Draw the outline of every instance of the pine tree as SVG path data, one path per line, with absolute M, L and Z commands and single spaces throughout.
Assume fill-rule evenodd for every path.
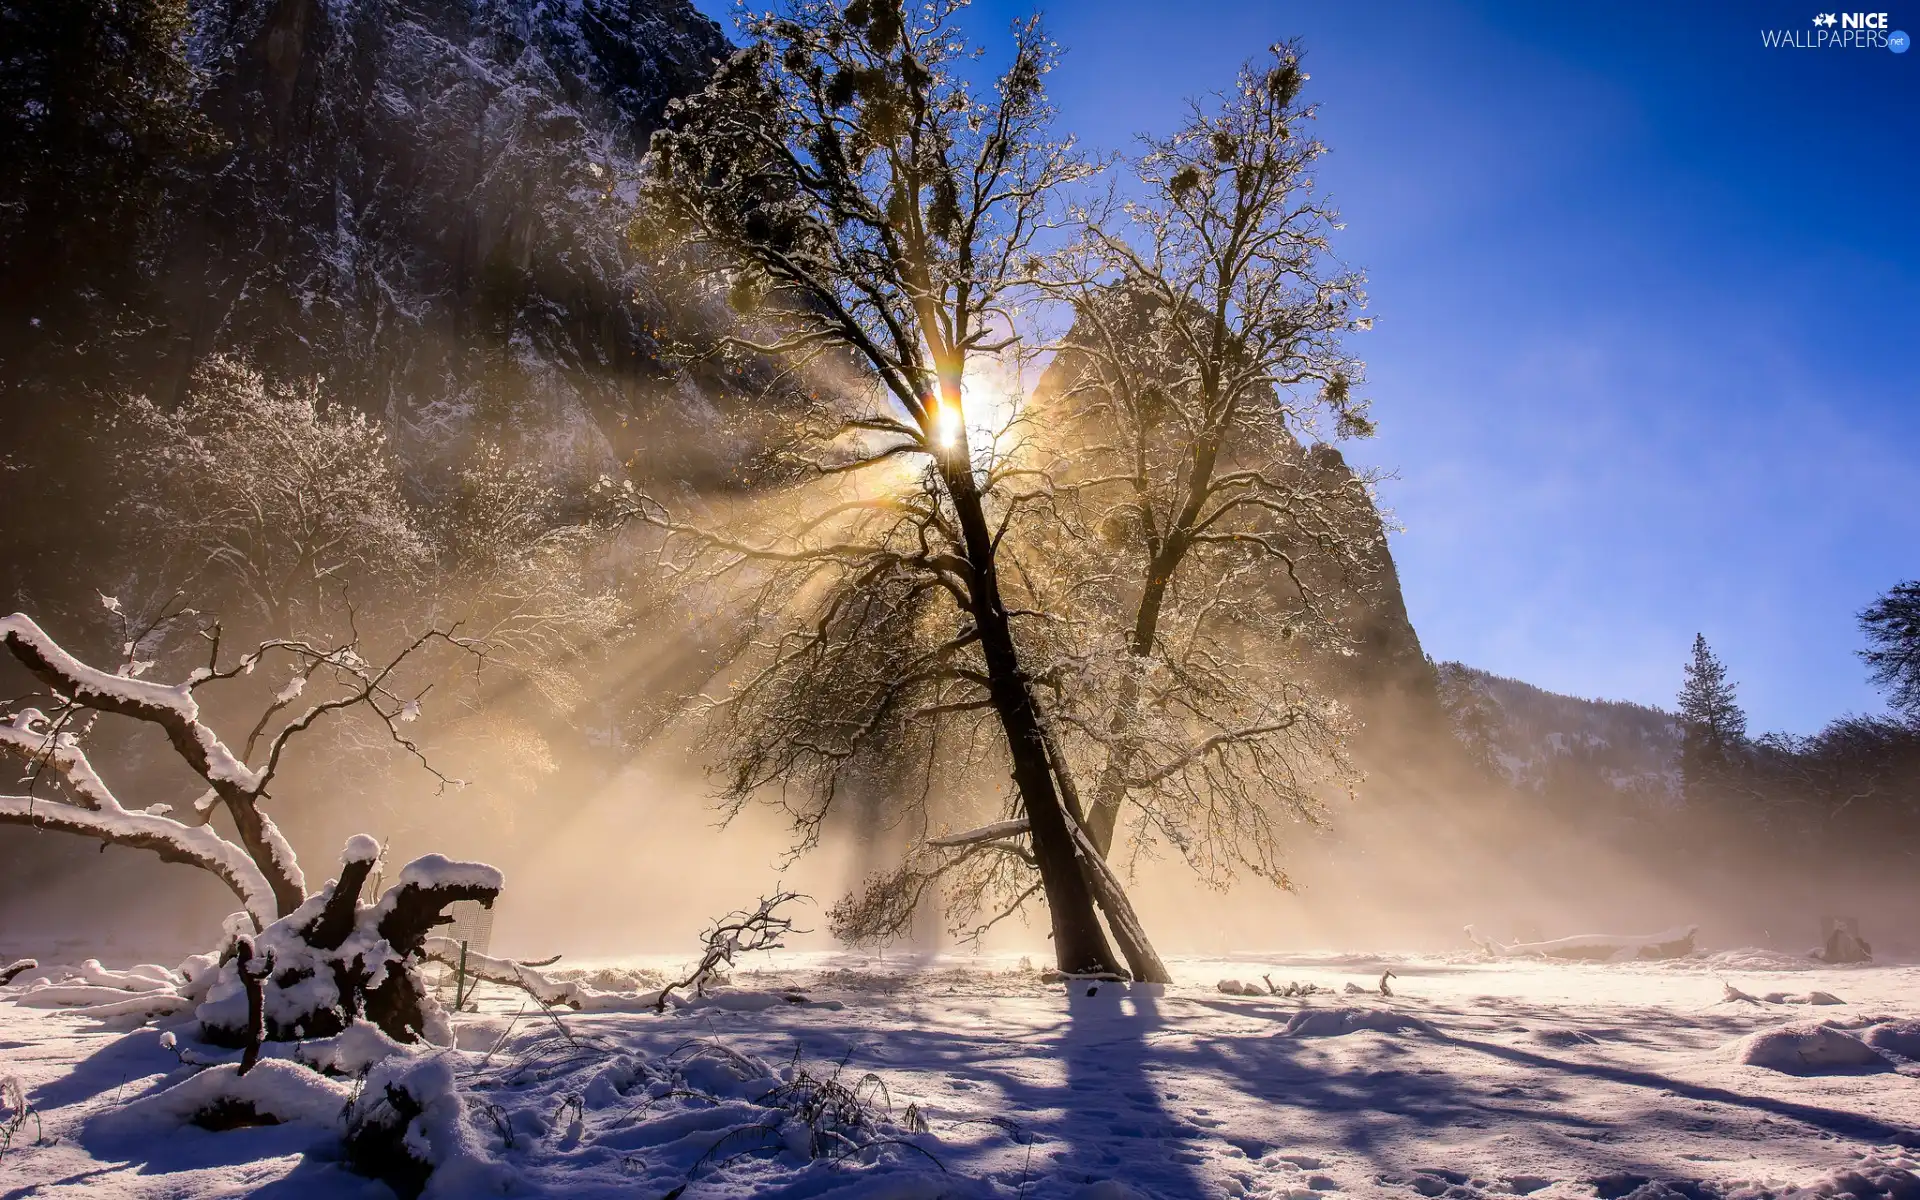
M 1860 653 L 1870 669 L 1873 680 L 1888 692 L 1890 706 L 1920 723 L 1920 580 L 1910 580 L 1896 585 L 1861 613 L 1859 620 L 1871 648 Z
M 1682 769 L 1688 797 L 1699 797 L 1702 788 L 1719 779 L 1731 764 L 1733 752 L 1746 741 L 1746 717 L 1736 700 L 1735 685 L 1727 679 L 1727 668 L 1713 653 L 1702 635 L 1697 634 L 1678 698 L 1678 716 L 1683 730 Z

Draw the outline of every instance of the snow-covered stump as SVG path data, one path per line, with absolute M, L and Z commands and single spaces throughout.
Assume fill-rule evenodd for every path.
M 1873 961 L 1872 947 L 1860 934 L 1858 920 L 1850 917 L 1822 917 L 1823 930 L 1822 947 L 1812 953 L 1811 957 L 1829 964 L 1848 964 L 1869 963 Z
M 366 1019 L 397 1043 L 444 1042 L 450 1037 L 445 1015 L 419 974 L 428 932 L 445 921 L 446 906 L 467 899 L 490 907 L 503 884 L 499 871 L 485 864 L 456 862 L 434 854 L 408 863 L 396 883 L 373 904 L 360 904 L 358 896 L 380 852 L 374 840 L 362 834 L 348 841 L 340 875 L 292 912 L 250 939 L 250 957 L 264 966 L 247 966 L 230 947 L 196 1012 L 205 1041 L 227 1047 L 248 1047 L 253 1040 L 244 972 L 266 971 L 260 1000 L 264 1040 L 280 1042 L 327 1038 L 343 1033 L 356 1019 Z

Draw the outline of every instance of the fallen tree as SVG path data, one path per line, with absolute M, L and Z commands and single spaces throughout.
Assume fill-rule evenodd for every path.
M 194 1006 L 207 1041 L 257 1052 L 259 1042 L 330 1037 L 364 1017 L 398 1042 L 417 1042 L 437 1032 L 438 1010 L 417 976 L 427 935 L 454 900 L 475 900 L 490 907 L 503 882 L 493 867 L 426 856 L 405 866 L 396 884 L 370 905 L 358 898 L 380 854 L 377 842 L 363 834 L 348 841 L 339 876 L 310 895 L 294 851 L 263 807 L 293 741 L 326 717 L 353 710 L 370 714 L 397 745 L 438 776 L 402 728 L 417 715 L 421 695 L 395 691 L 402 664 L 435 641 L 479 653 L 449 630 L 428 630 L 380 665 L 361 657 L 358 635 L 331 647 L 296 639 L 271 639 L 223 666 L 217 624 L 202 631 L 211 647 L 205 664 L 174 685 L 141 678 L 153 664 L 135 658 L 153 627 L 126 631 L 127 660 L 117 672 L 95 668 L 71 655 L 24 613 L 0 619 L 0 643 L 46 690 L 0 706 L 0 751 L 21 762 L 23 794 L 0 795 L 0 822 L 85 836 L 200 868 L 222 880 L 242 902 L 219 950 L 149 979 L 126 975 L 42 987 L 22 998 L 31 1003 L 80 1003 L 99 1016 L 178 1011 Z M 86 747 L 99 713 L 125 717 L 161 731 L 178 758 L 208 786 L 185 815 L 163 804 L 130 809 L 95 768 Z M 197 691 L 290 660 L 292 675 L 254 719 L 236 751 L 203 719 Z M 227 815 L 235 832 L 226 836 L 211 823 L 217 809 Z
M 1696 951 L 1697 925 L 1684 926 L 1649 935 L 1579 935 L 1539 942 L 1505 944 L 1477 935 L 1472 925 L 1465 929 L 1467 937 L 1483 952 L 1497 958 L 1522 958 L 1533 957 L 1580 961 L 1623 961 L 1686 958 Z
M 449 630 L 429 629 L 380 665 L 362 658 L 358 635 L 331 647 L 296 639 L 269 639 L 223 667 L 217 623 L 201 631 L 211 645 L 207 663 L 173 685 L 140 677 L 153 665 L 135 658 L 151 629 L 128 632 L 126 660 L 117 672 L 92 667 L 70 654 L 23 612 L 0 620 L 0 643 L 47 690 L 0 705 L 0 751 L 22 763 L 23 794 L 0 795 L 0 823 L 77 834 L 200 868 L 220 878 L 238 897 L 257 932 L 307 901 L 306 883 L 293 850 L 263 807 L 293 741 L 325 718 L 352 710 L 372 715 L 396 744 L 433 771 L 402 727 L 418 714 L 420 696 L 396 693 L 396 672 L 427 645 L 438 642 L 479 652 Z M 126 717 L 161 731 L 178 758 L 208 786 L 187 815 L 176 816 L 167 804 L 128 809 L 91 763 L 85 743 L 100 713 Z M 258 715 L 237 752 L 202 719 L 199 690 L 248 675 L 278 660 L 291 663 L 290 678 Z M 210 821 L 216 807 L 224 811 L 235 829 L 231 839 L 215 830 Z M 311 687 L 325 697 L 301 703 Z

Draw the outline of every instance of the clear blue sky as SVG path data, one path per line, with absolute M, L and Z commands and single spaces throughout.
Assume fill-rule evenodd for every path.
M 1168 129 L 1183 96 L 1227 85 L 1236 64 L 1278 38 L 1301 37 L 1330 155 L 1321 178 L 1347 217 L 1342 256 L 1368 271 L 1376 331 L 1358 340 L 1382 434 L 1349 457 L 1397 472 L 1382 496 L 1405 530 L 1393 542 L 1411 615 L 1428 651 L 1563 692 L 1669 704 L 1696 629 L 1728 661 L 1755 730 L 1810 731 L 1839 712 L 1880 710 L 1860 666 L 1854 613 L 1897 580 L 1920 574 L 1920 50 L 1765 50 L 1762 27 L 1812 31 L 1813 2 L 1496 4 L 1064 0 L 1041 7 L 1068 57 L 1051 82 L 1066 127 L 1097 148 L 1124 149 L 1134 131 Z M 978 36 L 993 37 L 1033 5 L 983 0 L 967 18 Z M 1920 2 L 1890 24 L 1920 34 Z M 725 22 L 726 4 L 699 0 Z

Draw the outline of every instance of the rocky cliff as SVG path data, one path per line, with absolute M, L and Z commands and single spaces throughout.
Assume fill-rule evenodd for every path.
M 690 397 L 672 395 L 651 333 L 660 315 L 623 236 L 626 191 L 637 160 L 667 101 L 696 87 L 728 47 L 717 26 L 677 0 L 210 0 L 199 7 L 194 53 L 214 82 L 206 105 L 233 148 L 174 200 L 179 230 L 165 265 L 166 361 L 159 386 L 179 386 L 191 365 L 210 352 L 240 352 L 271 370 L 327 376 L 333 388 L 385 417 L 421 450 L 480 425 L 544 441 L 550 457 L 592 461 L 631 451 L 635 424 Z

